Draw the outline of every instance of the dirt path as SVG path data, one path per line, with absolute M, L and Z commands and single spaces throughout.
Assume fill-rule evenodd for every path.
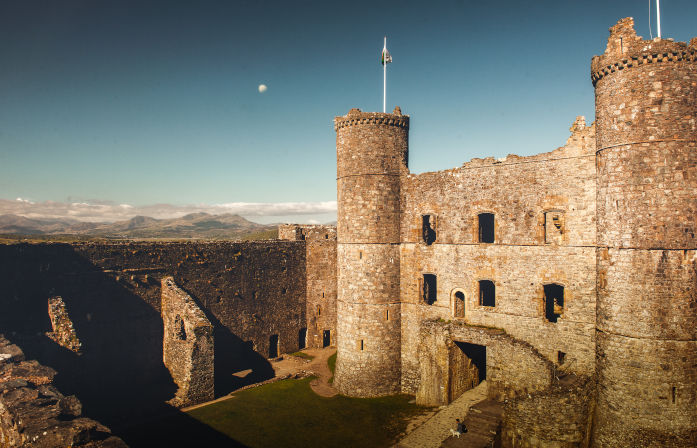
M 338 394 L 337 390 L 329 383 L 329 379 L 333 376 L 328 366 L 328 358 L 336 352 L 336 348 L 323 348 L 321 349 L 309 349 L 303 350 L 303 352 L 316 357 L 307 365 L 307 370 L 314 372 L 317 377 L 310 382 L 310 385 L 312 389 L 317 395 L 325 397 L 332 397 Z

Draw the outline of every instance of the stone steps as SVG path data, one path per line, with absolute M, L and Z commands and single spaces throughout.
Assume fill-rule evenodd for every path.
M 465 426 L 469 429 L 467 433 L 462 434 L 459 438 L 450 436 L 441 445 L 441 447 L 450 448 L 486 448 L 493 447 L 498 430 L 499 431 L 502 418 L 503 409 L 502 404 L 493 400 L 487 399 L 471 407 L 467 415 L 464 419 Z

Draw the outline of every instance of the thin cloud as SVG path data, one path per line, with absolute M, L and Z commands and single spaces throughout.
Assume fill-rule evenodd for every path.
M 281 217 L 311 215 L 331 215 L 336 213 L 337 207 L 336 201 L 313 202 L 254 203 L 236 202 L 217 204 L 202 204 L 179 206 L 168 204 L 157 204 L 142 206 L 135 206 L 123 203 L 118 204 L 107 201 L 59 202 L 50 201 L 38 202 L 32 202 L 18 197 L 15 201 L 0 199 L 0 214 L 13 214 L 35 219 L 69 219 L 93 222 L 112 222 L 122 220 L 126 220 L 138 215 L 142 215 L 160 219 L 177 218 L 191 213 L 228 214 L 236 214 L 246 217 Z

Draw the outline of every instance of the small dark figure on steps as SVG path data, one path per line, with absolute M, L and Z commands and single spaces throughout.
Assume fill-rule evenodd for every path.
M 457 431 L 460 433 L 465 433 L 467 432 L 467 428 L 465 424 L 458 419 L 456 419 L 457 425 Z

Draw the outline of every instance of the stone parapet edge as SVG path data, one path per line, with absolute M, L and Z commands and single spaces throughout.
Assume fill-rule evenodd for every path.
M 693 50 L 683 50 L 681 51 L 674 51 L 652 52 L 643 53 L 636 55 L 632 55 L 593 71 L 590 76 L 594 87 L 600 79 L 606 76 L 617 71 L 632 67 L 646 64 L 684 61 L 689 62 L 697 62 L 697 51 Z
M 336 117 L 335 120 L 334 130 L 336 131 L 342 128 L 361 125 L 379 125 L 392 126 L 409 129 L 409 117 L 390 114 L 372 114 L 356 115 L 350 114 L 345 117 Z

